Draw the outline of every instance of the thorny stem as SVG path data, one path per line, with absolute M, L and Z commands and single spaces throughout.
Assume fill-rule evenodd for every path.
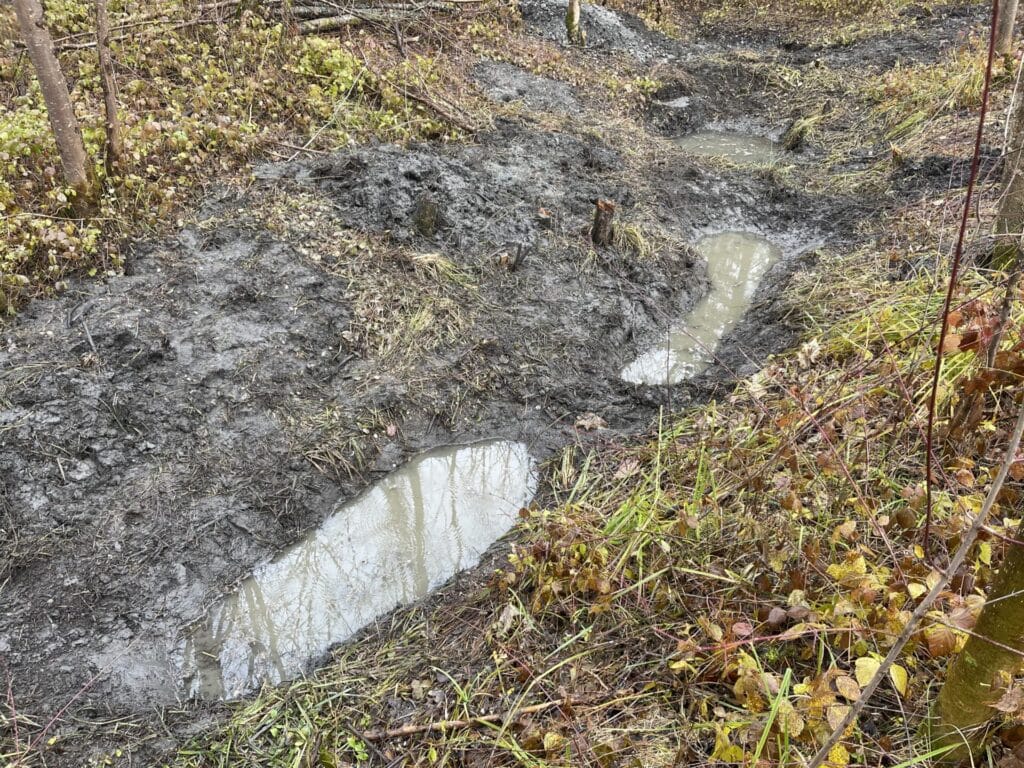
M 993 65 L 995 54 L 996 28 L 1000 0 L 993 0 L 988 53 L 978 125 L 962 216 L 941 317 L 941 327 L 935 360 L 933 381 L 929 398 L 927 426 L 925 443 L 926 455 L 925 483 L 926 495 L 926 517 L 923 543 L 926 560 L 930 560 L 930 532 L 933 508 L 932 504 L 934 423 L 937 407 L 937 398 L 944 352 L 943 348 L 949 327 L 949 314 L 960 271 L 971 207 L 971 202 L 979 174 L 981 149 L 989 99 Z

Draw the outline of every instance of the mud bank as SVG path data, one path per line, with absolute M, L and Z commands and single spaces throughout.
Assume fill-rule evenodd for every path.
M 578 437 L 577 418 L 592 411 L 620 433 L 641 428 L 654 416 L 654 402 L 617 378 L 624 361 L 706 291 L 705 267 L 686 244 L 703 227 L 744 218 L 783 227 L 811 208 L 759 179 L 707 171 L 681 155 L 652 167 L 630 167 L 616 150 L 595 139 L 532 132 L 508 123 L 471 146 L 370 147 L 312 163 L 267 167 L 248 197 L 210 202 L 199 224 L 167 242 L 139 248 L 125 277 L 80 285 L 59 300 L 35 303 L 5 332 L 0 383 L 0 418 L 5 597 L 0 636 L 21 707 L 39 711 L 76 695 L 82 717 L 172 703 L 182 695 L 174 638 L 221 593 L 381 473 L 435 445 L 497 437 L 525 442 L 538 459 Z M 594 250 L 584 236 L 595 198 L 615 199 L 622 223 L 634 227 L 637 240 Z M 409 318 L 398 331 L 416 337 L 419 319 L 431 329 L 418 345 L 390 347 L 370 328 L 379 316 Z M 266 200 L 282 201 L 287 226 L 267 229 Z M 318 214 L 288 208 L 290 198 L 318 203 Z M 332 253 L 322 239 L 355 244 Z
M 184 630 L 235 585 L 378 478 L 431 447 L 484 439 L 518 440 L 540 461 L 565 444 L 627 435 L 647 427 L 663 405 L 707 399 L 793 340 L 801 325 L 781 293 L 793 271 L 811 263 L 816 243 L 846 237 L 862 210 L 849 201 L 813 199 L 776 174 L 704 163 L 664 138 L 720 120 L 759 114 L 742 66 L 730 75 L 744 91 L 731 105 L 712 101 L 725 69 L 705 69 L 656 96 L 655 102 L 689 97 L 685 120 L 666 119 L 677 107 L 655 104 L 625 140 L 598 139 L 592 131 L 545 132 L 519 122 L 502 122 L 469 145 L 372 146 L 300 163 L 265 166 L 247 192 L 212 196 L 191 226 L 166 241 L 139 245 L 123 277 L 79 284 L 58 300 L 35 302 L 2 335 L 0 359 L 0 650 L 19 709 L 43 720 L 72 700 L 75 719 L 57 725 L 50 765 L 81 765 L 108 741 L 88 739 L 114 717 L 148 718 L 146 708 L 174 706 L 185 697 L 179 643 Z M 722 341 L 715 366 L 673 389 L 628 385 L 618 374 L 635 355 L 664 332 L 707 291 L 706 267 L 687 244 L 725 229 L 757 232 L 780 245 L 784 257 L 764 278 L 746 318 Z M 481 61 L 475 75 L 493 99 L 547 112 L 589 110 L 570 90 L 505 65 Z M 645 30 L 638 20 L 588 5 L 593 45 L 634 49 L 653 60 L 680 54 L 679 44 Z M 614 200 L 623 237 L 609 248 L 593 248 L 585 234 L 597 198 Z M 549 38 L 557 33 L 550 3 L 524 5 L 526 25 Z M 186 704 L 178 720 L 197 728 L 202 710 Z M 169 740 L 148 747 L 153 753 L 174 746 Z

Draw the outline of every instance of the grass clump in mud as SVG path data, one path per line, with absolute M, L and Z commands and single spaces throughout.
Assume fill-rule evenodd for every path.
M 56 151 L 34 72 L 24 52 L 15 46 L 0 54 L 0 236 L 7 246 L 0 258 L 0 310 L 11 313 L 21 297 L 46 292 L 74 272 L 96 273 L 119 268 L 123 256 L 119 243 L 173 223 L 185 204 L 217 174 L 232 174 L 256 156 L 275 158 L 344 147 L 372 136 L 385 141 L 459 136 L 460 108 L 433 99 L 455 77 L 453 67 L 435 56 L 431 35 L 425 34 L 403 54 L 369 34 L 355 33 L 345 38 L 302 35 L 279 20 L 275 6 L 263 13 L 163 0 L 135 10 L 112 6 L 113 38 L 125 148 L 125 166 L 116 176 L 106 177 L 102 162 L 103 131 L 102 98 L 92 39 L 92 5 L 68 2 L 47 4 L 46 20 L 56 41 L 61 64 L 73 86 L 71 94 L 102 191 L 95 214 L 86 219 L 74 218 L 69 204 L 73 193 L 63 185 Z M 11 39 L 19 39 L 10 6 L 0 7 L 0 29 Z

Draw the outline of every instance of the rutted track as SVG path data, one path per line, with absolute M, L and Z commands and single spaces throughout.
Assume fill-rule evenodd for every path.
M 20 709 L 46 714 L 74 699 L 79 723 L 171 704 L 181 695 L 174 639 L 211 601 L 382 473 L 416 453 L 440 445 L 485 437 L 526 441 L 539 459 L 580 436 L 576 418 L 593 411 L 619 435 L 645 428 L 667 398 L 664 388 L 631 386 L 618 379 L 623 365 L 707 290 L 705 267 L 686 244 L 713 230 L 750 228 L 777 238 L 790 255 L 823 237 L 845 237 L 858 212 L 847 201 L 810 198 L 771 175 L 699 163 L 662 142 L 657 151 L 635 153 L 583 130 L 543 131 L 525 120 L 503 122 L 468 145 L 358 148 L 316 161 L 267 167 L 249 192 L 209 200 L 194 224 L 167 241 L 138 245 L 127 275 L 102 282 L 81 282 L 59 299 L 34 303 L 4 332 L 0 355 L 0 646 Z M 751 316 L 726 340 L 721 364 L 674 390 L 677 399 L 706 397 L 794 338 L 781 290 L 801 261 L 785 258 L 766 278 Z M 584 236 L 595 198 L 611 198 L 642 239 L 593 250 Z M 427 324 L 424 345 L 386 336 L 393 315 Z M 667 40 L 602 9 L 639 40 L 652 58 L 663 57 Z M 52 764 L 81 765 L 90 748 L 69 724 L 61 732 L 73 746 Z M 511 78 L 515 97 L 546 86 L 532 78 Z M 492 68 L 481 73 L 485 90 L 503 76 Z M 549 93 L 538 108 L 557 108 Z

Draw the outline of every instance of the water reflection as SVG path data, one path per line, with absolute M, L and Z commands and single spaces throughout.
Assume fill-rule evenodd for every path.
M 214 608 L 188 640 L 185 651 L 186 683 L 191 695 L 207 698 L 231 698 L 253 689 L 264 681 L 274 683 L 299 675 L 308 660 L 398 605 L 420 598 L 458 572 L 474 564 L 485 549 L 511 527 L 520 508 L 534 496 L 537 480 L 535 465 L 525 445 L 502 441 L 445 449 L 426 454 L 388 476 L 354 501 L 341 505 L 323 525 L 302 542 L 259 569 L 235 591 Z
M 758 164 L 769 163 L 778 157 L 780 150 L 779 146 L 768 138 L 740 133 L 717 131 L 701 131 L 674 139 L 675 144 L 690 154 L 725 158 L 737 164 Z
M 736 325 L 748 308 L 759 283 L 765 273 L 782 255 L 781 250 L 765 238 L 742 232 L 729 232 L 708 237 L 696 246 L 707 258 L 711 289 L 708 295 L 690 312 L 681 325 L 671 332 L 667 341 L 643 354 L 622 372 L 622 378 L 632 383 L 658 385 L 676 383 L 699 373 L 713 358 L 713 352 L 718 340 Z

